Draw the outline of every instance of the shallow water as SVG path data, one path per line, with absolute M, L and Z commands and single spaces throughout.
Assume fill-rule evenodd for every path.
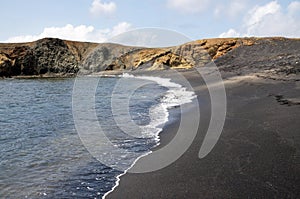
M 107 151 L 109 156 L 104 155 L 109 148 L 102 146 L 101 151 L 103 158 L 110 158 L 114 165 L 104 165 L 89 153 L 89 146 L 84 145 L 75 126 L 72 109 L 72 101 L 74 102 L 73 88 L 75 79 L 44 79 L 20 80 L 10 79 L 0 80 L 0 154 L 0 198 L 100 198 L 116 184 L 116 177 L 124 172 L 124 168 L 128 168 L 140 155 L 148 153 L 150 149 L 159 143 L 158 134 L 168 117 L 166 106 L 168 100 L 166 96 L 171 94 L 169 89 L 152 80 L 133 78 L 100 78 L 91 77 L 81 79 L 88 89 L 90 80 L 98 81 L 94 102 L 95 111 L 97 116 L 97 121 L 113 145 L 130 153 L 120 154 L 113 151 Z M 136 137 L 131 135 L 131 125 L 126 125 L 128 121 L 128 115 L 124 115 L 117 103 L 112 111 L 112 96 L 118 100 L 128 97 L 130 92 L 130 99 L 128 103 L 129 117 L 140 129 L 134 133 L 141 136 Z M 75 105 L 85 109 L 85 100 Z M 126 131 L 122 130 L 121 126 L 127 126 Z M 85 98 L 83 89 L 81 97 Z M 144 85 L 136 89 L 136 85 Z M 89 118 L 81 118 L 84 120 Z M 115 168 L 123 168 L 119 170 Z

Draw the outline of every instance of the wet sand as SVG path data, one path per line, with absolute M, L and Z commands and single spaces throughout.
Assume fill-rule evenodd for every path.
M 120 185 L 105 198 L 300 198 L 300 190 L 298 186 L 300 182 L 300 125 L 299 121 L 300 109 L 298 102 L 300 90 L 299 81 L 286 81 L 258 78 L 254 76 L 237 76 L 227 73 L 222 74 L 225 84 L 227 99 L 227 113 L 224 127 L 220 138 L 214 148 L 206 157 L 199 159 L 198 154 L 209 124 L 211 114 L 209 94 L 203 82 L 193 70 L 181 73 L 191 84 L 197 94 L 201 117 L 197 134 L 192 144 L 180 158 L 169 166 L 154 172 L 137 174 L 129 173 L 121 177 Z M 169 123 L 161 134 L 161 144 L 156 150 L 166 146 L 176 134 L 178 129 L 180 118 L 175 122 Z M 195 109 L 191 107 L 189 111 L 182 113 L 180 117 L 193 118 Z M 190 132 L 188 127 L 185 132 Z

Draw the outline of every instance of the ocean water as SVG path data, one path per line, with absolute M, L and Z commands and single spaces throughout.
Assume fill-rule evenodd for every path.
M 159 134 L 169 117 L 168 110 L 183 103 L 188 103 L 194 98 L 194 94 L 169 80 L 155 77 L 134 77 L 127 74 L 120 77 L 107 78 L 95 77 L 83 77 L 75 79 L 6 79 L 0 80 L 0 198 L 101 198 L 116 186 L 118 177 L 123 174 L 134 162 L 137 158 L 150 152 L 153 147 L 159 144 Z M 96 120 L 91 121 L 100 125 L 104 135 L 96 134 L 97 138 L 93 145 L 87 145 L 82 134 L 75 124 L 89 124 L 91 119 L 83 113 L 88 110 L 86 99 L 94 104 L 92 108 L 96 115 Z M 91 83 L 97 83 L 93 99 L 85 95 Z M 76 93 L 84 100 L 74 99 L 76 81 L 80 81 L 85 86 Z M 108 139 L 113 147 L 121 150 L 114 150 L 102 144 L 101 139 Z M 74 106 L 83 111 L 78 118 L 74 117 Z M 97 147 L 99 157 L 91 153 L 93 146 Z M 90 131 L 88 126 L 86 132 Z

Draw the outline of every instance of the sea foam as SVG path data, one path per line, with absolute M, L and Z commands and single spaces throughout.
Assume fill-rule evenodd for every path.
M 169 113 L 168 109 L 192 102 L 192 100 L 197 97 L 193 91 L 188 91 L 186 88 L 179 84 L 172 82 L 171 79 L 151 76 L 135 76 L 131 74 L 125 73 L 118 77 L 129 78 L 134 78 L 146 80 L 155 82 L 159 85 L 167 88 L 168 90 L 161 100 L 159 104 L 150 108 L 149 112 L 151 120 L 149 124 L 145 126 L 141 126 L 143 133 L 148 134 L 146 135 L 153 134 L 159 140 L 158 136 L 162 129 L 163 125 L 168 121 Z
M 144 126 L 140 126 L 141 130 L 141 133 L 146 135 L 146 137 L 151 136 L 157 141 L 157 145 L 161 144 L 159 143 L 159 134 L 162 130 L 164 126 L 168 121 L 169 117 L 169 109 L 180 106 L 184 104 L 192 102 L 192 100 L 197 97 L 193 91 L 189 91 L 181 85 L 173 82 L 169 78 L 165 78 L 149 76 L 135 76 L 131 74 L 125 73 L 121 75 L 117 75 L 117 77 L 124 78 L 133 78 L 146 80 L 154 82 L 163 87 L 166 87 L 168 90 L 164 96 L 161 99 L 160 103 L 150 108 L 149 115 L 151 119 L 150 123 Z M 116 184 L 110 191 L 104 194 L 103 198 L 110 194 L 109 193 L 113 192 L 115 188 L 119 186 L 120 178 L 123 175 L 127 173 L 130 168 L 132 168 L 135 163 L 141 158 L 149 154 L 147 153 L 137 158 L 131 166 L 121 174 L 117 176 Z

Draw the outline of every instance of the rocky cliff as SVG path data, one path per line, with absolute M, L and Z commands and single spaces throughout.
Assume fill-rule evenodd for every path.
M 4 77 L 34 75 L 49 75 L 53 74 L 64 75 L 69 75 L 76 74 L 79 70 L 88 73 L 110 70 L 157 70 L 174 68 L 177 69 L 186 69 L 202 66 L 213 60 L 223 70 L 236 70 L 242 67 L 250 67 L 259 66 L 276 73 L 280 72 L 298 74 L 299 72 L 299 61 L 300 39 L 272 38 L 243 38 L 211 39 L 199 40 L 187 43 L 179 46 L 166 48 L 151 48 L 133 47 L 107 43 L 103 44 L 69 41 L 52 38 L 46 38 L 34 42 L 13 44 L 0 44 L 0 77 Z
M 43 39 L 35 42 L 26 43 L 10 44 L 0 44 L 0 76 L 34 75 L 40 75 L 52 73 L 71 74 L 77 73 L 79 69 L 79 65 L 87 54 L 93 49 L 97 46 L 97 44 L 66 41 L 58 39 L 48 38 Z

